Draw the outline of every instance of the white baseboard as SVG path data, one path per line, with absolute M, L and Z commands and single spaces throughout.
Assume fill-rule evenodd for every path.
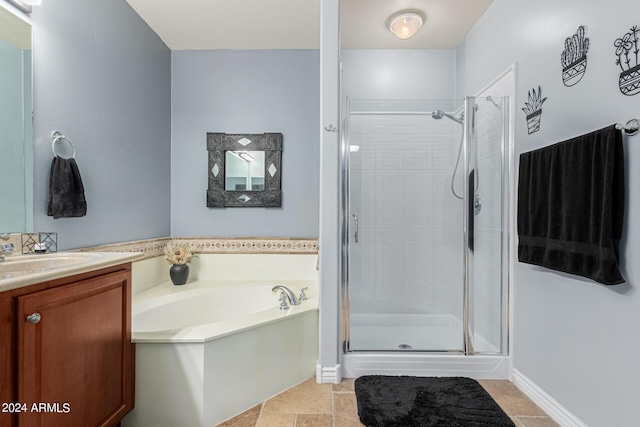
M 319 383 L 326 383 L 339 384 L 342 380 L 342 369 L 340 364 L 330 367 L 324 367 L 317 363 L 316 368 L 316 381 Z
M 537 385 L 517 369 L 513 369 L 513 381 L 516 386 L 542 409 L 552 418 L 563 427 L 589 427 L 569 411 Z

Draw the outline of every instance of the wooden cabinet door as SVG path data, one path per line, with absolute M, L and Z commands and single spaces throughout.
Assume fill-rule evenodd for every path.
M 67 285 L 17 297 L 18 349 L 18 401 L 26 405 L 27 411 L 18 415 L 19 427 L 35 426 L 42 427 L 87 427 L 116 425 L 133 406 L 133 386 L 132 347 L 130 336 L 130 271 L 119 271 Z M 40 320 L 35 323 L 30 322 L 26 317 L 36 313 L 40 314 Z

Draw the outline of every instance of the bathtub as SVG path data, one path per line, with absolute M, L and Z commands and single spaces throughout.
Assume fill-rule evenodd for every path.
M 226 281 L 200 280 L 183 287 L 165 283 L 149 291 L 132 296 L 132 338 L 135 343 L 154 342 L 206 342 L 261 325 L 279 321 L 310 311 L 317 311 L 317 298 L 314 294 L 297 306 L 291 306 L 286 310 L 280 310 L 279 292 L 271 292 L 274 286 L 284 284 L 297 295 L 302 287 L 309 287 L 309 282 L 301 281 L 278 282 L 274 281 L 259 282 L 253 281 Z
M 122 422 L 123 427 L 137 427 L 214 426 L 313 376 L 317 362 L 318 340 L 318 305 L 315 257 L 303 260 L 301 255 L 280 256 L 276 265 L 281 266 L 291 262 L 306 262 L 312 271 L 307 274 L 287 274 L 280 269 L 281 280 L 276 280 L 277 272 L 258 274 L 244 273 L 245 278 L 235 279 L 224 278 L 224 272 L 214 269 L 218 276 L 207 274 L 206 263 L 219 262 L 221 254 L 202 257 L 195 279 L 182 286 L 174 286 L 168 281 L 133 294 L 132 302 L 132 338 L 136 345 L 136 407 Z M 307 287 L 308 298 L 298 306 L 290 306 L 288 310 L 280 310 L 279 292 L 271 292 L 274 285 L 285 285 L 297 295 L 302 287 Z M 134 264 L 134 285 L 136 281 L 136 264 Z

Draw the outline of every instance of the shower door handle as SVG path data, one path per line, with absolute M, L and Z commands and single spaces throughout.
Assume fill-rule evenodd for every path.
M 358 243 L 358 218 L 356 214 L 353 214 L 354 222 L 354 239 L 355 243 Z

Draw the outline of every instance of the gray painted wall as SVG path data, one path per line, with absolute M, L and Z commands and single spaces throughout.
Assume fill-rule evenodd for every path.
M 609 287 L 578 277 L 515 262 L 515 313 L 514 362 L 517 369 L 589 426 L 628 426 L 637 424 L 637 386 L 640 382 L 640 367 L 637 356 L 640 351 L 640 343 L 635 339 L 640 321 L 640 294 L 636 291 L 640 282 L 640 221 L 640 136 L 625 139 L 626 175 L 626 203 L 624 235 L 621 245 L 622 271 L 628 283 Z M 515 61 L 519 64 L 516 128 L 516 155 L 619 122 L 640 117 L 640 95 L 624 96 L 618 89 L 619 68 L 616 64 L 614 41 L 623 36 L 633 25 L 640 25 L 640 3 L 633 0 L 618 0 L 614 4 L 600 1 L 556 1 L 496 0 L 468 36 L 464 45 L 466 66 L 465 81 L 467 92 L 475 93 Z M 588 67 L 583 80 L 571 88 L 562 84 L 560 58 L 565 38 L 571 36 L 580 25 L 585 25 L 591 43 L 588 54 Z M 527 133 L 523 108 L 528 90 L 539 85 L 548 99 L 543 107 L 541 130 L 531 135 Z
M 172 51 L 172 99 L 171 234 L 175 236 L 212 236 L 235 237 L 266 236 L 297 237 L 317 237 L 319 216 L 319 52 L 311 50 L 215 51 Z M 246 133 L 283 132 L 282 177 L 282 208 L 206 208 L 206 199 L 208 164 L 206 141 L 206 132 Z
M 170 102 L 170 50 L 124 0 L 58 0 L 42 2 L 31 15 L 34 26 L 34 205 L 34 227 L 36 231 L 58 231 L 59 250 L 107 243 L 167 236 L 170 230 Z M 46 216 L 49 170 L 52 157 L 50 135 L 56 129 L 69 137 L 77 151 L 76 159 L 82 175 L 88 206 L 87 216 L 81 218 L 55 219 Z
M 341 50 L 341 59 L 343 68 L 342 85 L 343 96 L 353 99 L 417 99 L 450 100 L 455 96 L 456 59 L 454 50 Z

